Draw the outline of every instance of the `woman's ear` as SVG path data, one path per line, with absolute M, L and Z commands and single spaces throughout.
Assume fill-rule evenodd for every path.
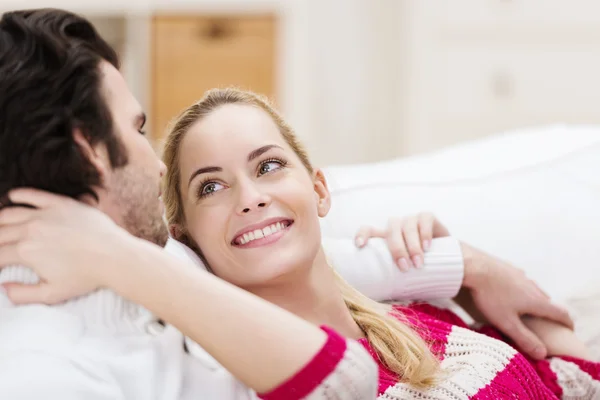
M 313 178 L 315 195 L 317 202 L 317 208 L 319 217 L 325 217 L 328 213 L 330 209 L 331 205 L 331 199 L 330 194 L 325 176 L 322 170 L 318 169 L 315 169 Z
M 179 225 L 177 224 L 170 224 L 169 227 L 169 232 L 171 237 L 176 240 L 180 241 L 183 237 L 183 232 Z

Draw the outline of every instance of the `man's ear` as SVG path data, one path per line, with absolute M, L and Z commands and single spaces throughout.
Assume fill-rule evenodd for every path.
M 319 217 L 325 217 L 328 213 L 330 209 L 331 205 L 331 198 L 326 179 L 323 171 L 319 169 L 315 169 L 313 176 L 315 196 L 317 201 L 317 208 Z
M 88 160 L 98 172 L 102 181 L 110 169 L 110 164 L 108 156 L 103 148 L 99 146 L 93 147 L 80 129 L 75 129 L 73 132 L 73 138 L 82 155 L 88 159 Z

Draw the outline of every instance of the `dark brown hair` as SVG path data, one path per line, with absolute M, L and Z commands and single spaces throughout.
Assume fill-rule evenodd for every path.
M 100 89 L 102 77 L 98 65 L 104 60 L 119 69 L 118 56 L 112 47 L 102 39 L 89 21 L 82 17 L 56 8 L 6 12 L 0 20 L 0 197 L 12 188 L 25 186 L 38 188 L 74 197 L 87 193 L 94 195 L 92 187 L 101 184 L 98 172 L 80 150 L 74 141 L 73 134 L 74 129 L 80 129 L 92 146 L 104 142 L 113 168 L 127 164 L 127 155 L 113 129 L 111 116 Z

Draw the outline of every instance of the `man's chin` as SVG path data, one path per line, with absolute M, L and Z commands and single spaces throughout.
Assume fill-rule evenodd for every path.
M 162 228 L 164 229 L 157 230 L 156 234 L 155 234 L 153 239 L 149 240 L 151 241 L 155 244 L 161 247 L 165 247 L 169 237 L 167 227 L 163 225 Z
M 161 247 L 165 246 L 169 238 L 167 226 L 164 224 L 161 219 L 159 224 L 158 222 L 155 226 L 149 227 L 144 228 L 146 229 L 140 229 L 140 227 L 135 227 L 138 229 L 129 230 L 130 233 L 139 238 L 148 241 Z

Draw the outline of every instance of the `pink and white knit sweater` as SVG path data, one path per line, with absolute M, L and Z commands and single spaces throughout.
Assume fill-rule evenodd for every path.
M 450 400 L 459 399 L 600 399 L 600 364 L 569 357 L 553 357 L 539 362 L 529 359 L 509 345 L 498 331 L 487 327 L 478 332 L 471 329 L 454 313 L 426 304 L 414 304 L 405 307 L 395 306 L 396 311 L 402 312 L 419 333 L 427 340 L 432 350 L 441 360 L 441 366 L 446 374 L 439 384 L 426 390 L 419 390 L 400 382 L 396 376 L 379 362 L 379 399 L 386 400 L 406 399 L 410 398 Z M 378 359 L 366 340 L 359 340 L 362 344 L 378 362 Z

